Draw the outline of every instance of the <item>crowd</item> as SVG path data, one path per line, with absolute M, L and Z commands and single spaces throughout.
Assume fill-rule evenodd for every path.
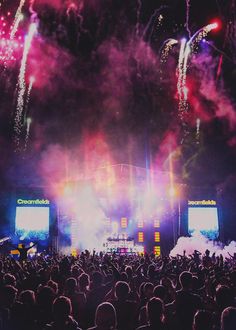
M 77 256 L 64 256 L 56 254 L 36 256 L 29 260 L 25 254 L 18 262 L 9 256 L 1 256 L 0 263 L 0 330 L 80 330 L 106 330 L 110 329 L 125 330 L 173 330 L 236 330 L 236 254 L 225 259 L 221 256 L 210 255 L 209 250 L 203 255 L 195 251 L 193 255 L 188 256 L 184 253 L 175 257 L 159 257 L 152 255 L 110 255 L 86 251 Z

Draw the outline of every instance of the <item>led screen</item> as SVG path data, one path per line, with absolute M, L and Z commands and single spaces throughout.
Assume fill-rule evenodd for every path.
M 48 238 L 49 234 L 49 207 L 16 207 L 15 229 L 15 233 L 21 240 L 25 239 L 34 240 L 44 240 Z
M 211 239 L 213 239 L 217 238 L 219 234 L 219 230 L 218 215 L 217 207 L 189 207 L 188 210 L 188 230 L 190 235 L 194 232 L 199 232 L 205 236 Z

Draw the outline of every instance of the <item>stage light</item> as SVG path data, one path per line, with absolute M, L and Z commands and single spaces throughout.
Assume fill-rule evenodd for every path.
M 160 246 L 154 246 L 154 255 L 159 256 L 161 255 L 161 250 Z
M 72 248 L 71 251 L 71 256 L 76 257 L 77 257 L 77 252 L 76 248 Z
M 144 250 L 144 246 L 138 245 L 135 247 L 136 252 L 140 255 L 143 255 L 145 251 Z
M 144 223 L 143 219 L 139 219 L 141 220 L 138 220 L 138 228 L 143 228 L 144 227 Z
M 176 190 L 173 186 L 169 188 L 168 193 L 171 198 L 175 197 L 177 195 L 177 191 Z
M 108 218 L 106 219 L 105 220 L 105 224 L 107 227 L 111 227 L 111 220 L 112 219 Z
M 73 194 L 74 188 L 72 182 L 69 182 L 65 183 L 63 191 L 65 196 L 69 196 Z
M 112 230 L 112 234 L 114 235 L 118 234 L 118 223 L 116 222 L 112 222 L 112 226 L 111 224 Z
M 128 223 L 127 218 L 123 217 L 122 219 L 121 217 L 121 228 L 127 228 Z
M 144 233 L 142 232 L 138 232 L 138 241 L 139 243 L 143 243 L 144 241 Z
M 154 232 L 154 241 L 156 242 L 160 242 L 160 232 Z
M 154 222 L 154 228 L 160 228 L 160 220 L 159 219 L 155 219 Z

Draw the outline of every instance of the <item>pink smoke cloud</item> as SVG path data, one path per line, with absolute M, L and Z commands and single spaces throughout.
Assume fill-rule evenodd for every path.
M 155 158 L 154 164 L 156 164 L 154 166 L 156 169 L 169 171 L 170 170 L 169 166 L 170 166 L 169 160 L 170 162 L 170 157 L 174 159 L 171 160 L 174 160 L 177 152 L 178 154 L 179 152 L 179 136 L 178 131 L 174 132 L 173 130 L 167 130 L 163 138 L 160 142 L 160 144 L 158 152 Z
M 103 58 L 104 64 L 100 78 L 100 84 L 99 88 L 103 96 L 103 109 L 108 117 L 115 118 L 119 120 L 122 119 L 123 109 L 132 104 L 133 94 L 133 79 L 139 79 L 143 84 L 147 82 L 158 81 L 157 62 L 157 57 L 151 49 L 149 45 L 141 40 L 137 41 L 132 40 L 127 42 L 125 45 L 121 45 L 117 40 L 112 39 L 105 42 L 99 47 L 98 52 L 99 56 Z
M 34 87 L 39 89 L 46 88 L 48 93 L 53 90 L 58 82 L 62 80 L 64 85 L 69 85 L 73 84 L 73 80 L 69 79 L 68 75 L 64 75 L 67 69 L 71 63 L 71 58 L 69 54 L 65 51 L 58 48 L 55 44 L 46 42 L 48 41 L 39 37 L 36 37 L 32 45 L 29 56 L 27 70 L 27 77 L 33 76 L 35 78 Z
M 217 64 L 213 57 L 209 55 L 203 54 L 193 58 L 192 63 L 198 70 L 198 83 L 199 91 L 204 98 L 213 105 L 213 114 L 207 113 L 207 105 L 202 104 L 202 108 L 197 98 L 193 98 L 192 105 L 197 114 L 201 116 L 200 118 L 208 120 L 209 116 L 216 117 L 220 119 L 226 119 L 230 130 L 234 130 L 236 126 L 236 112 L 235 110 L 236 106 L 232 100 L 224 87 L 223 82 L 220 86 L 216 79 L 216 72 Z M 206 107 L 206 110 L 203 108 Z
M 56 0 L 34 0 L 34 5 L 36 9 L 37 7 L 37 5 L 46 5 L 46 4 L 51 6 L 57 9 L 61 8 L 65 3 L 69 2 L 70 1 Z
M 113 164 L 112 153 L 103 133 L 99 132 L 91 134 L 86 131 L 83 135 L 82 142 L 68 149 L 57 144 L 52 144 L 48 146 L 46 150 L 42 153 L 39 168 L 39 172 L 44 181 L 51 187 L 70 181 L 74 181 L 88 178 L 93 176 L 94 171 L 100 168 Z

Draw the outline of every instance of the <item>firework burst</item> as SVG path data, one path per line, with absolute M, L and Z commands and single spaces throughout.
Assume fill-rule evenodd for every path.
M 185 120 L 186 115 L 188 112 L 189 105 L 188 102 L 188 88 L 186 83 L 187 81 L 187 74 L 189 58 L 192 53 L 197 51 L 199 43 L 204 37 L 206 37 L 209 32 L 213 30 L 218 28 L 218 23 L 214 22 L 216 23 L 209 24 L 200 29 L 187 41 L 186 39 L 182 39 L 181 44 L 179 55 L 178 68 L 178 76 L 177 87 L 179 103 L 178 109 L 179 111 L 179 117 L 185 130 L 184 135 L 187 134 L 186 129 L 187 126 Z

